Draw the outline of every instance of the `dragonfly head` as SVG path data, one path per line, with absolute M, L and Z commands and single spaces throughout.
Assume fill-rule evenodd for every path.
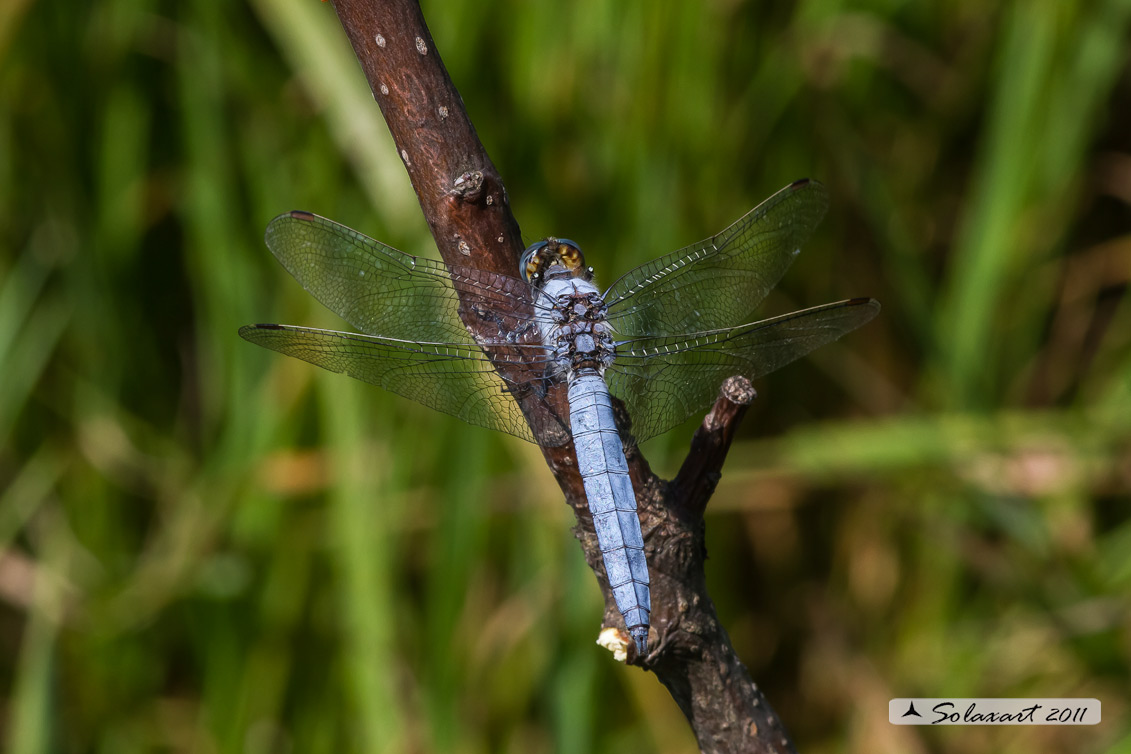
M 591 268 L 586 267 L 582 251 L 576 243 L 567 239 L 549 238 L 530 245 L 525 251 L 520 262 L 520 267 L 524 280 L 532 285 L 539 286 L 547 280 L 556 277 L 581 277 L 590 280 L 592 272 Z

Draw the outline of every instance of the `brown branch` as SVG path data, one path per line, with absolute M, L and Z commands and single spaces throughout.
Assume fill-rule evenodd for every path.
M 450 265 L 461 265 L 514 275 L 523 245 L 518 225 L 512 214 L 502 181 L 479 139 L 423 20 L 417 1 L 335 0 L 335 7 L 385 119 L 443 259 Z
M 673 484 L 657 478 L 637 448 L 629 448 L 627 455 L 637 497 L 652 582 L 653 651 L 645 658 L 630 658 L 656 674 L 688 718 L 703 752 L 793 752 L 786 734 L 734 651 L 706 591 L 704 573 L 703 511 L 716 483 L 736 426 L 753 394 L 748 382 L 730 382 L 695 437 L 690 455 Z M 387 123 L 443 259 L 450 265 L 514 275 L 524 246 L 501 179 L 481 143 L 444 66 L 415 0 L 334 0 L 335 7 Z M 575 531 L 606 599 L 605 626 L 618 627 L 623 624 L 608 586 L 571 444 L 542 451 L 579 523 Z M 565 415 L 560 393 L 553 403 Z
M 689 515 L 701 517 L 712 494 L 721 476 L 721 470 L 735 432 L 749 405 L 756 396 L 756 392 L 747 379 L 739 375 L 726 379 L 720 389 L 720 396 L 693 436 L 689 453 L 672 484 L 674 497 Z

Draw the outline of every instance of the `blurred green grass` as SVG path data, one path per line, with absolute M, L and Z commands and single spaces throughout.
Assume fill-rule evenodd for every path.
M 592 0 L 570 6 L 451 2 L 424 6 L 437 43 L 531 239 L 560 232 L 580 242 L 606 281 L 642 261 L 715 232 L 785 183 L 808 174 L 830 185 L 831 214 L 765 308 L 768 314 L 853 295 L 875 295 L 886 309 L 869 327 L 762 382 L 707 519 L 712 589 L 734 643 L 805 752 L 1129 752 L 1131 538 L 1131 123 L 1127 1 L 953 3 L 647 4 Z M 573 521 L 536 449 L 249 346 L 234 335 L 239 325 L 262 320 L 341 327 L 277 267 L 260 240 L 267 220 L 288 208 L 316 210 L 413 253 L 435 254 L 410 188 L 330 5 L 303 0 L 226 4 L 115 0 L 85 8 L 25 0 L 0 8 L 0 573 L 4 749 L 14 753 L 179 751 L 679 752 L 694 748 L 686 724 L 653 676 L 619 666 L 594 645 L 601 598 L 568 531 Z M 1106 722 L 1094 728 L 898 730 L 886 724 L 886 699 L 898 695 L 1100 697 Z M 670 476 L 684 455 L 690 426 L 648 444 L 649 459 Z

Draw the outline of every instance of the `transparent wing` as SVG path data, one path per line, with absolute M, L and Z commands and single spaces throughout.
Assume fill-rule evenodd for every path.
M 353 333 L 272 324 L 242 326 L 240 336 L 253 343 L 378 386 L 475 425 L 502 431 L 541 445 L 561 445 L 569 439 L 569 430 L 546 403 L 542 377 L 545 366 L 545 350 L 537 347 L 517 346 L 497 349 L 496 359 L 514 366 L 506 373 L 521 376 L 512 381 L 502 379 L 482 350 L 476 344 L 413 342 Z
M 618 344 L 615 363 L 604 374 L 612 395 L 623 401 L 633 422 L 632 432 L 638 443 L 663 433 L 703 410 L 713 402 L 723 381 L 730 376 L 741 375 L 751 380 L 769 373 L 840 337 L 869 321 L 879 312 L 880 304 L 873 299 L 853 299 L 816 307 L 734 328 L 670 337 L 645 337 Z
M 480 330 L 480 343 L 513 340 L 515 332 L 536 343 L 536 328 L 523 326 L 533 317 L 535 292 L 522 280 L 468 268 L 448 267 L 436 261 L 411 256 L 328 219 L 306 212 L 296 211 L 277 216 L 267 227 L 265 240 L 272 253 L 309 293 L 360 331 L 393 339 L 441 343 L 469 344 L 474 342 L 459 314 L 461 292 L 466 294 L 464 304 L 489 321 Z
M 718 235 L 639 266 L 612 284 L 604 297 L 609 307 L 608 320 L 622 337 L 669 336 L 735 327 L 753 321 L 755 309 L 783 275 L 827 209 L 827 193 L 821 183 L 802 179 L 781 190 Z

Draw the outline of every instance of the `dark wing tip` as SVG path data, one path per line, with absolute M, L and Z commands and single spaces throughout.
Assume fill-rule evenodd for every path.
M 294 219 L 309 222 L 314 222 L 319 216 L 309 212 L 300 210 L 293 210 L 281 214 L 275 217 L 267 224 L 264 235 L 264 240 L 268 247 L 272 247 L 271 240 L 274 233 L 287 232 L 279 226 L 284 225 L 286 221 Z
M 874 298 L 868 297 L 858 297 L 847 300 L 848 305 L 865 305 L 869 306 L 878 312 L 881 308 L 880 302 Z
M 866 308 L 869 312 L 861 324 L 868 321 L 877 316 L 881 309 L 881 305 L 879 301 L 873 298 L 867 297 L 859 297 L 846 300 L 845 305 L 851 307 L 861 307 Z
M 814 179 L 808 178 L 802 178 L 793 182 L 779 192 L 779 194 L 787 194 L 802 193 L 811 194 L 823 197 L 820 201 L 827 204 L 828 200 L 827 195 L 827 190 L 824 184 Z M 821 210 L 822 217 L 825 210 Z
M 824 189 L 824 184 L 817 180 L 806 177 L 793 181 L 787 188 L 791 190 L 799 190 L 809 186 L 820 189 Z
M 268 223 L 265 236 L 269 237 L 273 231 L 282 222 L 293 219 L 309 222 L 313 222 L 317 220 L 318 216 L 311 212 L 300 210 L 292 210 L 281 214 L 275 217 Z
M 245 325 L 239 328 L 238 333 L 243 338 L 248 339 L 251 333 L 258 330 L 282 330 L 286 329 L 286 326 L 277 324 L 263 323 L 247 325 Z

